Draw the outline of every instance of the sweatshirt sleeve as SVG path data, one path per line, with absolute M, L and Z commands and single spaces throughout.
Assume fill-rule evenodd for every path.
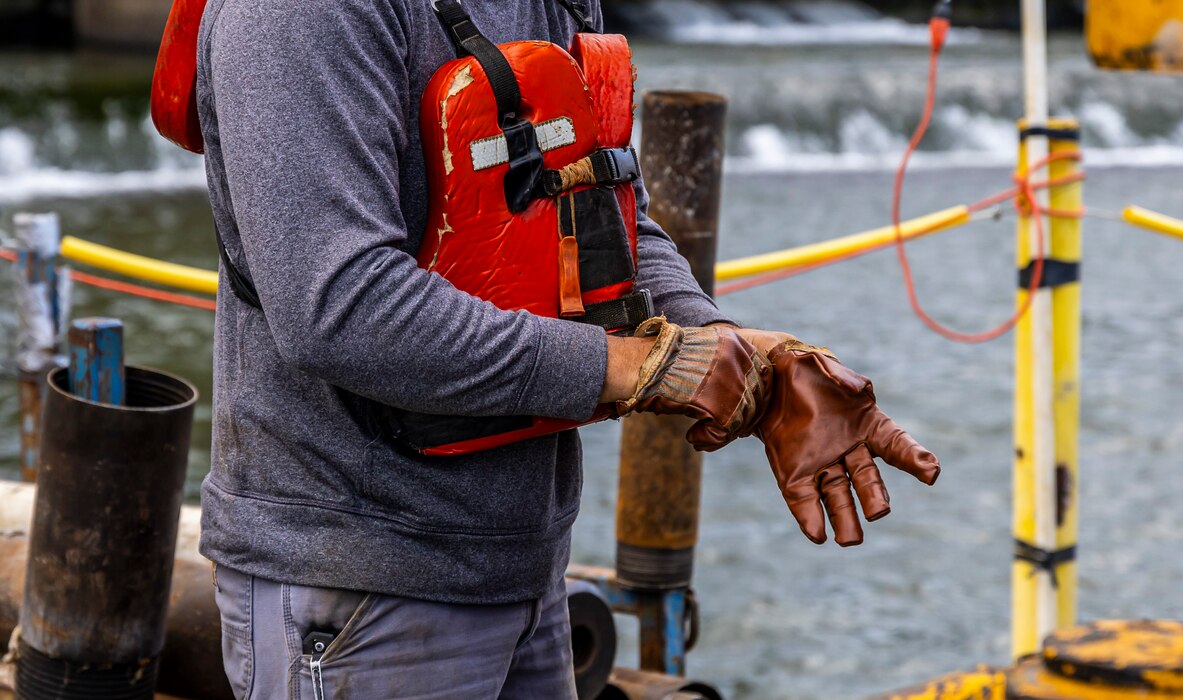
M 688 263 L 678 252 L 675 244 L 664 230 L 648 216 L 649 197 L 642 180 L 638 180 L 634 186 L 637 195 L 638 211 L 637 227 L 638 237 L 638 287 L 648 289 L 652 295 L 656 311 L 666 316 L 670 321 L 683 326 L 703 326 L 713 323 L 733 323 L 703 290 L 693 276 Z
M 400 208 L 399 153 L 407 144 L 407 112 L 418 103 L 409 96 L 407 19 L 394 4 L 356 0 L 259 0 L 225 4 L 210 33 L 207 76 L 215 108 L 218 139 L 244 257 L 278 350 L 286 361 L 339 387 L 402 409 L 449 415 L 538 415 L 581 420 L 591 415 L 605 380 L 607 351 L 605 333 L 597 327 L 500 310 L 418 267 L 416 260 L 398 247 L 408 236 Z

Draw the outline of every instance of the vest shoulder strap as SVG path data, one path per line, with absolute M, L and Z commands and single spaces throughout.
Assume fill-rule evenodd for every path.
M 250 279 L 245 276 L 231 260 L 217 225 L 215 223 L 215 235 L 219 256 L 226 271 L 228 280 L 235 295 L 243 302 L 257 309 L 262 310 L 257 290 Z

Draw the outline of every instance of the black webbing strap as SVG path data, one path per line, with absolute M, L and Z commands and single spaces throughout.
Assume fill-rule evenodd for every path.
M 585 305 L 585 315 L 566 319 L 567 320 L 599 326 L 607 330 L 624 329 L 631 329 L 655 315 L 650 292 L 644 289 L 614 300 Z
M 505 177 L 505 192 L 508 209 L 515 213 L 524 211 L 533 199 L 544 168 L 542 154 L 531 122 L 518 117 L 521 101 L 520 88 L 509 62 L 500 49 L 481 33 L 458 0 L 434 0 L 433 5 L 440 20 L 450 35 L 460 55 L 471 55 L 478 61 L 485 72 L 497 104 L 499 124 L 505 136 L 508 154 L 509 169 Z
M 1016 560 L 1028 562 L 1033 566 L 1032 576 L 1036 572 L 1041 570 L 1048 573 L 1053 587 L 1058 587 L 1058 580 L 1056 570 L 1059 565 L 1076 560 L 1076 549 L 1075 545 L 1056 550 L 1045 550 L 1023 541 L 1016 539 L 1014 543 L 1015 547 L 1014 556 Z
M 571 0 L 557 0 L 560 5 L 568 12 L 578 25 L 577 32 L 595 32 L 591 16 L 589 15 L 585 6 L 581 3 L 576 3 Z
M 1039 288 L 1053 288 L 1077 282 L 1081 279 L 1080 261 L 1069 262 L 1046 257 L 1043 262 L 1043 270 Z M 1018 288 L 1029 290 L 1034 273 L 1035 261 L 1032 261 L 1018 273 Z
M 216 223 L 214 229 L 219 255 L 227 273 L 227 277 L 233 292 L 241 301 L 257 309 L 262 310 L 260 300 L 256 289 L 253 284 L 231 261 Z
M 434 7 L 440 20 L 448 31 L 460 55 L 473 55 L 484 69 L 494 93 L 501 123 L 515 119 L 521 103 L 520 89 L 511 67 L 502 52 L 486 37 L 480 32 L 458 0 L 435 0 Z

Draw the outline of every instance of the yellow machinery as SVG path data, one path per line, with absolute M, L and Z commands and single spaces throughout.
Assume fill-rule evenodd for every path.
M 1086 33 L 1089 54 L 1098 67 L 1110 69 L 1141 70 L 1178 73 L 1183 71 L 1183 0 L 1089 0 L 1087 4 Z

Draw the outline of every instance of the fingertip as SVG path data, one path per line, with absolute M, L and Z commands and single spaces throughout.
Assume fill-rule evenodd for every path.
M 864 517 L 867 522 L 874 522 L 882 519 L 888 516 L 891 512 L 890 506 L 885 505 L 882 509 L 874 513 L 868 513 L 864 511 Z
M 841 540 L 835 540 L 840 547 L 845 548 L 861 545 L 864 541 L 862 535 L 856 539 L 843 541 Z
M 926 485 L 930 486 L 934 485 L 941 473 L 941 468 L 934 456 L 929 462 L 919 464 L 920 469 L 914 472 L 918 480 Z

